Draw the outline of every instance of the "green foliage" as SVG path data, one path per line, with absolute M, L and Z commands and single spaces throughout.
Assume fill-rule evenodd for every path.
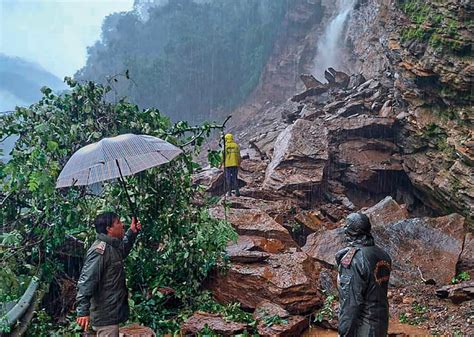
M 202 337 L 213 336 L 217 336 L 217 334 L 207 325 L 209 324 L 205 324 L 204 328 L 200 330 L 198 336 Z
M 334 314 L 333 305 L 337 298 L 335 295 L 331 294 L 325 298 L 325 301 L 323 307 L 315 313 L 314 322 L 321 322 L 325 320 L 329 321 L 333 319 L 334 318 Z
M 255 321 L 252 314 L 247 312 L 243 311 L 240 306 L 240 303 L 236 302 L 231 304 L 225 305 L 220 307 L 217 312 L 219 312 L 225 320 L 229 321 L 245 323 L 251 324 Z
M 212 296 L 209 292 L 203 292 L 196 298 L 196 302 L 194 304 L 194 310 L 203 311 L 213 313 L 219 313 L 225 320 L 235 322 L 244 323 L 249 326 L 249 331 L 245 332 L 243 336 L 247 336 L 249 333 L 253 335 L 256 331 L 257 322 L 251 313 L 245 311 L 240 307 L 240 303 L 233 303 L 225 305 L 220 304 L 215 301 Z
M 399 322 L 405 324 L 407 324 L 409 320 L 407 314 L 405 313 L 401 313 L 399 316 Z
M 455 284 L 460 283 L 465 281 L 469 281 L 471 278 L 469 273 L 465 271 L 460 273 L 451 279 L 451 284 Z
M 401 42 L 403 43 L 409 41 L 415 40 L 422 41 L 427 41 L 430 37 L 430 31 L 427 30 L 421 27 L 403 27 L 401 31 Z
M 217 117 L 214 113 L 224 110 L 230 110 L 242 102 L 258 83 L 263 68 L 272 50 L 281 23 L 291 1 L 285 0 L 245 0 L 241 1 L 229 0 L 212 1 L 201 3 L 189 0 L 171 1 L 163 6 L 157 6 L 150 9 L 148 21 L 141 20 L 135 11 L 109 15 L 103 24 L 102 41 L 89 48 L 87 65 L 75 75 L 80 79 L 103 81 L 107 78 L 128 69 L 133 82 L 114 78 L 112 85 L 122 94 L 130 95 L 132 101 L 143 107 L 158 106 L 175 119 L 184 119 L 196 122 Z
M 402 28 L 400 36 L 401 42 L 403 43 L 415 40 L 422 42 L 428 42 L 430 46 L 445 52 L 463 54 L 470 51 L 470 45 L 463 42 L 458 32 L 459 28 L 459 22 L 453 19 L 445 17 L 444 15 L 436 10 L 436 6 L 433 6 L 428 2 L 420 0 L 409 0 L 403 2 L 400 7 L 403 12 L 414 22 L 412 26 Z
M 131 293 L 132 319 L 148 325 L 160 332 L 175 328 L 184 311 L 193 305 L 202 281 L 217 263 L 226 260 L 223 251 L 228 241 L 235 239 L 236 234 L 228 223 L 211 218 L 205 208 L 194 206 L 191 201 L 199 188 L 192 184 L 191 175 L 198 166 L 192 159 L 206 138 L 216 126 L 208 123 L 192 128 L 185 121 L 173 124 L 156 109 L 141 109 L 123 99 L 112 102 L 106 98 L 112 93 L 111 87 L 88 82 L 82 84 L 70 78 L 65 78 L 72 90 L 58 97 L 48 88 L 42 88 L 43 98 L 29 108 L 17 108 L 14 113 L 0 117 L 0 138 L 13 134 L 20 135 L 8 164 L 0 164 L 0 221 L 3 226 L 0 269 L 6 276 L 0 276 L 4 280 L 19 280 L 41 269 L 46 281 L 57 272 L 60 264 L 55 262 L 55 253 L 64 242 L 67 234 L 73 234 L 90 244 L 95 234 L 90 225 L 99 212 L 112 209 L 130 222 L 129 212 L 123 190 L 117 184 L 106 183 L 102 197 L 92 196 L 85 187 L 55 190 L 55 182 L 61 169 L 75 151 L 85 145 L 103 138 L 125 133 L 147 134 L 157 136 L 176 144 L 192 144 L 185 153 L 168 164 L 142 172 L 128 179 L 129 191 L 138 208 L 143 228 L 135 248 L 126 262 L 128 283 Z M 175 289 L 175 303 L 169 307 L 169 298 L 157 290 L 165 286 Z M 40 318 L 38 325 L 47 325 L 47 317 Z M 19 284 L 17 292 L 22 292 Z
M 212 299 L 212 295 L 208 292 L 202 292 L 196 301 L 195 305 L 195 309 L 200 311 L 204 311 L 212 313 L 219 313 L 225 320 L 230 321 L 237 322 L 246 323 L 252 326 L 256 326 L 256 322 L 254 319 L 252 314 L 242 310 L 238 302 L 225 305 L 220 304 L 216 302 Z
M 290 224 L 292 234 L 297 235 L 302 234 L 304 229 L 303 225 L 300 222 L 296 221 L 289 221 L 289 226 Z
M 209 150 L 208 153 L 208 162 L 210 163 L 211 167 L 219 167 L 221 164 L 222 160 L 222 156 L 221 151 Z
M 1 317 L 0 318 L 0 333 L 7 333 L 11 332 L 11 329 L 6 318 L 3 316 Z
M 438 21 L 440 16 L 434 15 L 432 10 L 431 6 L 424 1 L 420 0 L 410 0 L 408 1 L 404 1 L 400 7 L 411 20 L 417 24 L 422 24 L 431 19 L 434 21 Z
M 262 320 L 264 324 L 266 327 L 270 327 L 273 325 L 281 325 L 288 324 L 288 320 L 282 318 L 277 315 L 272 315 L 274 316 L 264 316 Z
M 422 305 L 416 302 L 415 301 L 412 305 L 411 312 L 409 313 L 401 313 L 399 316 L 399 322 L 404 324 L 417 325 L 418 325 L 428 320 L 428 317 L 425 315 L 429 312 L 428 307 Z
M 56 337 L 65 336 L 75 336 L 80 337 L 82 334 L 82 328 L 76 323 L 75 319 L 75 315 L 68 315 L 63 322 L 59 324 L 47 313 L 45 309 L 41 309 L 36 311 L 34 316 L 25 334 L 26 337 L 47 336 L 52 336 Z
M 430 123 L 432 124 L 427 125 L 423 131 L 423 135 L 427 140 L 430 146 L 441 152 L 445 155 L 446 159 L 455 159 L 456 156 L 454 147 L 447 142 L 448 135 L 446 131 L 435 123 Z
M 36 312 L 34 317 L 31 323 L 27 333 L 28 336 L 47 336 L 50 332 L 54 330 L 55 324 L 51 316 L 43 309 Z

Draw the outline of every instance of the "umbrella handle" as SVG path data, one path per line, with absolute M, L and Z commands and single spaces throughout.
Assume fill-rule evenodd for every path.
M 119 163 L 117 159 L 116 158 L 116 163 L 119 171 L 120 177 L 120 182 L 124 190 L 132 213 L 132 217 L 137 217 L 137 214 L 135 206 L 131 200 L 130 195 L 129 197 L 128 191 L 126 187 L 125 181 L 123 177 Z

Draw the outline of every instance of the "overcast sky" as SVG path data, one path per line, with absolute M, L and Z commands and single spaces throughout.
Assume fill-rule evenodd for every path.
M 61 79 L 65 76 L 73 75 L 76 71 L 84 66 L 86 61 L 86 47 L 91 45 L 100 38 L 101 26 L 104 17 L 114 12 L 132 10 L 133 0 L 0 0 L 0 52 L 12 56 L 18 56 L 38 63 Z

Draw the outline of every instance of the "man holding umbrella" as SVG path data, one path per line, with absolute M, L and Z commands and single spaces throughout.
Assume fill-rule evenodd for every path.
M 97 332 L 97 336 L 119 336 L 119 323 L 126 321 L 129 315 L 128 298 L 123 261 L 129 254 L 141 225 L 136 216 L 137 210 L 128 193 L 124 177 L 167 163 L 183 152 L 181 149 L 159 138 L 147 135 L 124 134 L 110 138 L 105 138 L 96 143 L 90 144 L 80 149 L 73 154 L 62 170 L 57 180 L 56 188 L 63 188 L 73 186 L 85 186 L 116 179 L 120 182 L 127 198 L 132 216 L 132 222 L 129 230 L 124 235 L 124 226 L 119 217 L 114 213 L 102 213 L 95 220 L 97 239 L 88 251 L 78 284 L 77 303 L 77 322 L 83 329 L 87 330 L 90 323 Z
M 99 337 L 112 337 L 119 336 L 119 323 L 125 322 L 129 318 L 128 295 L 125 278 L 124 260 L 128 255 L 132 248 L 138 232 L 142 228 L 140 223 L 134 216 L 129 230 L 125 233 L 123 224 L 118 216 L 110 211 L 99 215 L 95 220 L 95 227 L 97 234 L 97 239 L 88 250 L 83 268 L 77 286 L 77 322 L 85 331 L 91 325 Z

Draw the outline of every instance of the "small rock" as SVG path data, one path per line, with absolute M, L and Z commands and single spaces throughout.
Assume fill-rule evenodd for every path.
M 402 299 L 402 303 L 405 304 L 410 304 L 414 303 L 415 299 L 411 297 L 405 297 Z
M 307 90 L 308 89 L 319 87 L 323 87 L 324 85 L 324 84 L 317 80 L 313 75 L 309 74 L 304 74 L 300 75 L 300 78 L 303 82 Z
M 388 117 L 391 115 L 392 111 L 392 102 L 391 100 L 387 100 L 382 107 L 379 112 L 379 116 L 384 117 Z

